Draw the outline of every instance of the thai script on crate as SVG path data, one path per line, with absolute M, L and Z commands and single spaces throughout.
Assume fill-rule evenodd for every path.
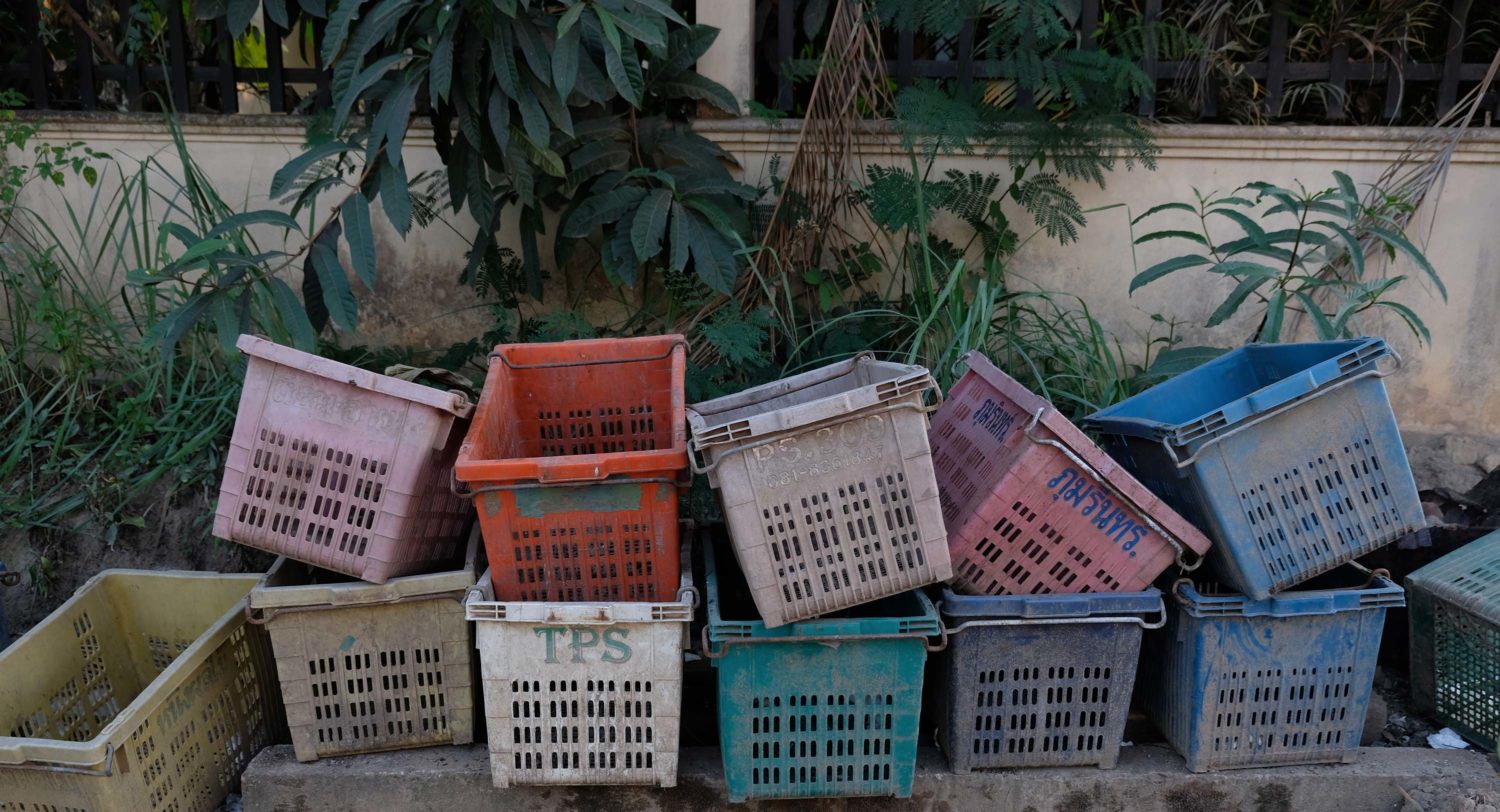
M 992 399 L 986 398 L 980 408 L 973 415 L 971 419 L 973 423 L 980 425 L 999 442 L 1004 442 L 1016 422 L 1015 414 L 1004 409 Z
M 402 411 L 372 407 L 357 389 L 346 394 L 329 390 L 325 384 L 294 376 L 278 379 L 273 386 L 270 396 L 273 402 L 301 407 L 317 413 L 325 420 L 343 425 L 358 426 L 376 432 L 394 432 L 401 428 L 404 416 Z
M 785 487 L 810 478 L 875 461 L 880 458 L 886 433 L 885 416 L 877 414 L 846 421 L 750 449 L 759 475 L 767 488 Z
M 1147 528 L 1133 519 L 1131 513 L 1114 501 L 1103 489 L 1096 486 L 1090 479 L 1071 467 L 1066 467 L 1047 483 L 1049 489 L 1053 489 L 1052 499 L 1072 505 L 1079 513 L 1116 542 L 1122 544 L 1121 550 L 1131 551 L 1142 541 L 1147 532 Z
M 623 664 L 631 659 L 632 651 L 626 640 L 630 630 L 619 626 L 609 627 L 601 631 L 592 627 L 540 626 L 532 630 L 540 638 L 544 638 L 546 651 L 545 661 L 548 665 L 561 663 L 559 648 L 565 649 L 570 663 L 580 664 L 589 661 L 585 656 L 586 651 L 600 662 L 615 664 Z

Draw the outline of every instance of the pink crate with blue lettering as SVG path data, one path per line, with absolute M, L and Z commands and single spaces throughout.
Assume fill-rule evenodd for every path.
M 930 437 L 957 591 L 979 595 L 1142 591 L 1173 563 L 1186 570 L 1195 568 L 1211 541 L 1131 476 L 1046 401 L 1026 389 L 975 351 L 964 357 L 969 369 L 933 418 Z

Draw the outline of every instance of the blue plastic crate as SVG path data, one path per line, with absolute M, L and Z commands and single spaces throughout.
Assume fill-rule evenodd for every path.
M 948 648 L 943 654 L 937 704 L 938 741 L 956 774 L 986 768 L 1096 765 L 1109 769 L 1116 765 L 1135 678 L 1143 628 L 1156 629 L 1165 621 L 1161 591 L 1150 589 L 1141 592 L 1062 595 L 961 596 L 945 589 L 940 609 L 947 632 Z
M 828 616 L 767 629 L 755 612 L 744 579 L 726 549 L 716 559 L 711 545 L 705 545 L 709 615 L 702 648 L 717 666 L 719 730 L 729 800 L 872 796 L 910 797 L 915 767 L 927 639 L 940 634 L 938 615 L 931 601 L 919 591 L 903 593 Z
M 1145 636 L 1138 694 L 1147 713 L 1193 771 L 1296 764 L 1349 763 L 1356 759 L 1372 686 L 1386 608 L 1404 606 L 1403 591 L 1380 572 L 1373 574 L 1357 565 L 1348 565 L 1318 578 L 1309 588 L 1258 601 L 1239 594 L 1220 594 L 1216 585 L 1179 583 L 1168 600 L 1168 625 Z
M 1226 584 L 1254 598 L 1263 598 L 1375 550 L 1424 525 L 1424 516 L 1384 385 L 1378 361 L 1394 354 L 1380 338 L 1242 347 L 1087 418 L 1085 427 L 1101 435 L 1105 449 L 1134 475 L 1213 539 L 1209 560 Z

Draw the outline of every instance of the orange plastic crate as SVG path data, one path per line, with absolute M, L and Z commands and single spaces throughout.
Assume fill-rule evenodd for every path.
M 667 601 L 675 598 L 679 577 L 678 498 L 688 467 L 684 411 L 685 340 L 672 336 L 497 346 L 491 355 L 484 390 L 454 468 L 456 480 L 466 484 L 476 504 L 498 601 Z

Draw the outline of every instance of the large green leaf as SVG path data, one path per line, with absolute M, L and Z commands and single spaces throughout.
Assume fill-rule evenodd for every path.
M 1281 331 L 1286 309 L 1286 293 L 1284 289 L 1278 287 L 1268 297 L 1265 321 L 1259 335 L 1259 340 L 1268 343 L 1275 343 L 1281 341 Z
M 566 171 L 562 158 L 549 148 L 542 146 L 531 140 L 528 134 L 512 125 L 510 133 L 513 143 L 529 162 L 549 175 L 560 178 L 565 176 Z
M 349 248 L 353 269 L 368 288 L 373 291 L 376 283 L 376 250 L 373 232 L 369 202 L 360 192 L 356 191 L 346 201 L 341 210 L 341 217 L 345 238 Z
M 1261 286 L 1266 284 L 1271 280 L 1261 276 L 1249 276 L 1239 282 L 1230 295 L 1213 313 L 1207 323 L 1209 328 L 1217 326 L 1233 316 L 1251 293 Z
M 1189 204 L 1181 202 L 1169 202 L 1152 207 L 1132 219 L 1132 225 L 1136 225 L 1146 218 L 1163 211 L 1174 210 L 1184 211 L 1198 216 L 1198 209 Z
M 668 36 L 668 57 L 661 65 L 652 67 L 653 75 L 663 80 L 674 78 L 693 67 L 696 63 L 708 50 L 716 39 L 719 33 L 718 29 L 704 25 L 696 25 L 691 27 L 675 29 Z
M 387 162 L 394 165 L 402 162 L 403 141 L 419 85 L 415 79 L 407 78 L 400 83 L 397 88 L 382 99 L 370 129 L 370 133 L 366 148 L 366 164 L 375 162 L 379 150 L 384 146 Z
M 633 248 L 630 228 L 617 228 L 609 239 L 605 241 L 604 248 L 605 270 L 615 276 L 625 286 L 634 287 L 638 276 L 637 272 L 640 261 L 636 256 Z
M 670 246 L 670 264 L 673 269 L 680 272 L 684 269 L 690 257 L 689 219 L 691 215 L 686 208 L 679 204 L 674 202 L 672 206 L 672 215 L 669 238 Z
M 1300 290 L 1293 295 L 1299 300 L 1314 326 L 1320 340 L 1332 340 L 1340 337 L 1338 329 L 1334 326 L 1313 296 L 1304 291 Z
M 1140 244 L 1163 239 L 1186 239 L 1207 247 L 1209 243 L 1201 233 L 1182 230 L 1163 230 L 1145 234 L 1136 238 L 1135 243 Z
M 402 237 L 408 236 L 412 223 L 413 212 L 409 185 L 404 167 L 399 164 L 383 166 L 379 171 L 379 199 L 387 219 Z
M 510 21 L 503 20 L 496 24 L 496 34 L 490 52 L 493 74 L 495 79 L 508 97 L 519 100 L 524 87 L 519 66 L 516 60 L 516 47 Z
M 563 234 L 570 237 L 578 238 L 586 236 L 599 226 L 619 220 L 638 206 L 646 194 L 646 190 L 637 186 L 621 186 L 604 193 L 591 196 L 578 205 L 563 227 Z
M 738 277 L 738 268 L 734 250 L 720 233 L 695 213 L 689 213 L 686 226 L 686 235 L 690 244 L 695 271 L 700 280 L 711 289 L 724 294 L 731 294 Z
M 628 144 L 612 139 L 589 141 L 567 156 L 567 161 L 570 167 L 566 178 L 568 186 L 572 188 L 579 188 L 597 175 L 608 170 L 621 168 L 627 165 L 631 156 L 631 150 Z
M 669 0 L 629 0 L 629 5 L 643 9 L 648 12 L 653 12 L 681 26 L 688 25 L 687 21 L 673 8 Z
M 204 235 L 205 239 L 218 237 L 239 229 L 254 225 L 272 225 L 301 233 L 301 228 L 295 219 L 283 212 L 276 210 L 255 210 L 235 214 L 221 221 L 212 229 Z
M 643 81 L 640 64 L 633 50 L 624 55 L 611 48 L 606 48 L 604 54 L 607 73 L 612 83 L 622 98 L 638 108 L 642 105 L 642 95 Z
M 357 302 L 344 270 L 337 257 L 336 248 L 321 239 L 310 248 L 309 262 L 321 289 L 322 302 L 326 308 L 326 314 L 343 330 L 353 330 L 357 325 L 358 315 Z M 304 298 L 310 311 L 313 302 L 304 289 Z
M 552 45 L 548 37 L 534 25 L 528 17 L 520 17 L 515 21 L 514 37 L 533 75 L 543 79 L 552 75 L 551 60 L 549 54 Z
M 1152 265 L 1134 277 L 1131 282 L 1129 290 L 1132 294 L 1141 287 L 1178 270 L 1204 265 L 1212 265 L 1212 260 L 1206 257 L 1198 255 L 1186 255 L 1172 258 Z
M 232 38 L 239 38 L 247 29 L 260 5 L 259 0 L 228 0 L 227 7 L 227 27 Z M 285 9 L 283 4 L 281 11 L 284 26 Z
M 722 85 L 697 73 L 682 73 L 674 79 L 656 84 L 655 89 L 663 96 L 669 98 L 687 98 L 708 103 L 730 114 L 738 114 L 739 104 L 735 96 Z
M 449 97 L 452 81 L 456 38 L 462 16 L 461 10 L 454 13 L 438 36 L 433 46 L 429 70 L 429 93 L 434 99 L 445 100 Z
M 611 20 L 624 32 L 654 51 L 664 48 L 667 44 L 665 23 L 660 19 L 624 11 L 614 11 Z
M 667 226 L 672 204 L 672 194 L 664 189 L 657 189 L 650 192 L 637 210 L 632 222 L 630 234 L 634 256 L 642 262 L 655 256 L 661 251 L 661 242 Z
M 307 352 L 315 351 L 316 335 L 303 304 L 286 282 L 276 277 L 271 277 L 267 282 L 281 323 L 291 336 L 295 347 Z
M 354 77 L 350 84 L 338 97 L 334 112 L 333 129 L 336 133 L 342 130 L 360 96 L 373 85 L 385 77 L 386 72 L 398 63 L 409 58 L 404 54 L 392 54 L 377 60 Z
M 558 94 L 565 100 L 570 96 L 578 77 L 579 68 L 578 64 L 581 34 L 574 30 L 558 36 L 555 42 L 551 57 L 552 75 L 553 86 L 557 89 Z
M 1446 288 L 1423 251 L 1410 242 L 1404 235 L 1395 230 L 1367 224 L 1366 230 L 1379 239 L 1388 247 L 1410 259 L 1429 279 L 1440 293 L 1445 301 L 1447 300 Z
M 270 189 L 270 195 L 273 199 L 281 197 L 310 168 L 319 162 L 348 150 L 348 145 L 341 141 L 335 139 L 320 144 L 290 160 L 274 174 Z
M 335 0 L 335 4 L 329 16 L 328 23 L 325 29 L 322 50 L 322 56 L 324 64 L 332 64 L 347 40 L 350 27 L 357 15 L 363 0 Z

